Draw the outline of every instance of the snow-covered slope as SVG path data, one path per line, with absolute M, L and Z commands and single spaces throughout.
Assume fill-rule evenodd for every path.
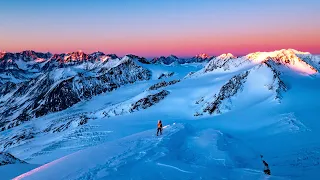
M 122 60 L 118 61 L 115 65 L 107 68 L 104 68 L 95 73 L 77 68 L 69 68 L 71 67 L 55 69 L 48 73 L 46 73 L 39 77 L 21 84 L 15 88 L 10 88 L 11 92 L 7 90 L 7 85 L 3 91 L 9 92 L 1 99 L 4 99 L 0 108 L 3 113 L 1 116 L 3 125 L 0 126 L 3 130 L 12 128 L 34 117 L 42 116 L 52 112 L 60 111 L 68 108 L 84 99 L 87 99 L 104 92 L 109 92 L 126 84 L 150 79 L 151 75 L 150 71 L 138 65 L 130 58 L 126 56 Z
M 164 127 L 165 133 L 163 137 L 157 137 L 153 135 L 153 130 L 148 130 L 111 142 L 81 151 L 64 157 L 28 172 L 17 177 L 14 179 L 43 179 L 48 177 L 66 179 L 125 179 L 129 178 L 134 179 L 151 179 L 156 176 L 162 179 L 183 179 L 187 178 L 198 179 L 221 179 L 225 178 L 230 179 L 235 179 L 240 174 L 245 174 L 244 178 L 259 178 L 264 176 L 259 170 L 251 170 L 241 167 L 236 163 L 244 163 L 236 156 L 244 156 L 251 159 L 246 161 L 247 167 L 262 167 L 259 156 L 253 151 L 240 141 L 218 131 L 210 129 L 196 133 L 191 127 L 180 124 L 172 124 Z M 242 147 L 242 152 L 237 151 L 237 147 Z M 73 167 L 69 170 L 64 170 L 66 167 Z M 78 157 L 90 157 L 90 159 L 82 158 Z M 228 152 L 223 150 L 228 148 Z M 215 173 L 210 173 L 214 169 Z M 282 179 L 274 177 L 273 179 Z M 207 157 L 203 157 L 205 153 Z M 147 167 L 148 171 L 144 171 Z M 56 172 L 60 172 L 58 176 Z
M 287 87 L 283 81 L 282 81 L 278 71 L 274 70 L 269 64 L 262 64 L 251 69 L 237 75 L 231 78 L 226 84 L 222 86 L 219 92 L 212 97 L 211 96 L 203 97 L 196 103 L 202 105 L 201 110 L 194 115 L 198 116 L 204 113 L 215 114 L 220 114 L 236 108 L 237 106 L 246 107 L 250 104 L 246 103 L 248 95 L 254 97 L 254 101 L 261 99 L 272 98 L 275 100 L 280 100 L 282 96 L 281 94 L 287 90 Z
M 66 53 L 61 60 L 46 60 L 39 76 L 18 83 L 9 81 L 0 86 L 0 108 L 4 113 L 0 114 L 5 120 L 0 123 L 1 127 L 5 127 L 0 134 L 0 150 L 7 152 L 28 163 L 43 165 L 15 178 L 20 179 L 151 179 L 155 177 L 161 179 L 316 179 L 320 162 L 319 150 L 320 142 L 317 138 L 320 134 L 318 119 L 320 81 L 317 64 L 317 56 L 289 49 L 272 52 L 258 52 L 241 57 L 225 54 L 217 57 L 197 56 L 205 60 L 195 60 L 185 63 L 172 56 L 158 63 L 131 54 L 122 58 L 114 56 L 101 60 L 102 56 L 110 56 L 99 53 L 86 55 L 84 52 Z M 162 120 L 165 127 L 162 136 L 156 137 L 157 120 Z M 265 169 L 271 170 L 271 176 L 264 173 Z M 25 113 L 19 116 L 21 121 L 14 119 L 21 112 Z M 15 123 L 9 130 L 8 124 Z M 97 57 L 90 60 L 91 56 Z
M 303 54 L 297 54 L 297 56 L 307 63 L 311 65 L 312 66 L 317 69 L 318 72 L 320 69 L 320 55 Z

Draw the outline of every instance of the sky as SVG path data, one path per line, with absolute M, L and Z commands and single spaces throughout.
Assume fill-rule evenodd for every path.
M 16 52 L 24 50 L 47 51 L 54 53 L 61 53 L 81 50 L 88 53 L 99 51 L 121 55 L 132 54 L 148 57 L 173 54 L 179 56 L 191 56 L 201 53 L 206 53 L 210 55 L 217 55 L 228 52 L 237 55 L 244 55 L 251 52 L 260 51 L 269 51 L 286 48 L 291 48 L 316 54 L 320 54 L 320 0 L 314 0 L 81 0 L 0 0 L 0 51 Z

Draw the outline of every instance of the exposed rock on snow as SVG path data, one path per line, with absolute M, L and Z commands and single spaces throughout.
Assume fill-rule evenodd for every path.
M 83 114 L 77 114 L 74 116 L 72 116 L 65 118 L 60 119 L 57 121 L 52 122 L 47 128 L 42 131 L 45 132 L 49 132 L 56 133 L 61 132 L 67 130 L 72 127 L 76 127 L 81 126 L 88 123 L 89 118 L 90 119 L 87 115 Z
M 230 70 L 230 69 L 238 67 L 244 64 L 245 63 L 249 63 L 246 59 L 242 58 L 238 58 L 229 53 L 228 54 L 224 54 L 212 59 L 206 66 L 204 69 L 205 74 L 207 72 L 213 71 L 217 69 L 222 69 L 225 71 Z
M 27 163 L 15 157 L 9 153 L 4 152 L 0 152 L 0 166 L 6 165 L 9 164 L 19 164 L 17 163 L 22 164 L 20 163 L 25 164 Z
M 258 90 L 256 91 L 261 91 L 261 93 L 266 94 L 265 97 L 274 97 L 279 103 L 282 98 L 282 93 L 288 90 L 287 86 L 281 78 L 281 74 L 279 70 L 274 67 L 275 61 L 269 60 L 263 63 L 248 70 L 241 74 L 237 75 L 232 78 L 220 89 L 219 93 L 214 95 L 212 101 L 212 97 L 202 97 L 194 104 L 199 104 L 203 106 L 203 110 L 195 113 L 194 116 L 199 116 L 204 113 L 215 114 L 221 114 L 225 112 L 230 110 L 233 105 L 233 100 L 231 98 L 243 90 L 244 87 L 246 87 L 246 93 L 254 92 L 253 88 Z M 250 79 L 249 83 L 247 83 L 247 79 Z
M 89 99 L 93 96 L 100 94 L 104 92 L 109 92 L 123 85 L 136 82 L 137 81 L 149 80 L 151 77 L 151 73 L 149 70 L 137 65 L 130 57 L 125 57 L 114 66 L 103 73 L 96 75 L 85 76 L 80 74 L 74 75 L 65 79 L 60 79 L 56 82 L 47 74 L 44 75 L 30 81 L 20 84 L 14 94 L 9 97 L 0 107 L 0 110 L 3 112 L 0 116 L 2 119 L 1 126 L 2 130 L 8 129 L 17 126 L 33 117 L 37 117 L 45 115 L 51 112 L 57 112 L 66 109 L 83 100 Z M 20 98 L 22 99 L 19 101 L 15 101 Z M 0 89 L 9 89 L 5 87 Z
M 200 54 L 190 58 L 178 58 L 177 56 L 171 55 L 167 57 L 162 56 L 160 57 L 155 58 L 151 60 L 151 63 L 158 64 L 170 65 L 173 64 L 179 64 L 196 63 L 201 63 L 210 61 L 211 57 L 206 54 Z
M 3 94 L 4 95 L 10 92 L 15 89 L 16 89 L 16 84 L 11 82 L 6 82 L 6 83 L 0 86 L 0 98 Z
M 269 60 L 264 63 L 272 70 L 273 74 L 273 83 L 269 84 L 269 90 L 275 90 L 277 95 L 276 94 L 276 99 L 279 100 L 282 98 L 282 92 L 286 92 L 288 89 L 286 85 L 281 79 L 280 77 L 281 73 L 277 69 L 276 70 L 272 64 L 275 62 Z
M 297 54 L 298 57 L 304 61 L 309 64 L 316 69 L 317 69 L 318 73 L 320 70 L 320 57 L 319 55 L 303 54 Z
M 203 54 L 199 54 L 191 58 L 188 58 L 184 60 L 184 63 L 198 63 L 209 62 L 213 57 L 210 56 L 206 54 L 202 53 Z
M 151 86 L 149 89 L 150 90 L 155 90 L 159 89 L 163 87 L 169 86 L 177 83 L 181 81 L 179 80 L 173 80 L 168 82 L 164 81 L 160 82 Z
M 150 63 L 146 58 L 137 56 L 136 55 L 135 55 L 130 54 L 125 56 L 128 56 L 130 58 L 135 59 L 141 63 L 146 64 L 150 64 Z
M 44 53 L 32 51 L 28 50 L 29 51 L 24 51 L 16 53 L 4 52 L 3 51 L 0 55 L 0 61 L 13 61 L 17 60 L 30 61 L 34 61 L 42 59 L 47 59 L 51 57 L 53 55 L 50 53 Z
M 167 57 L 165 57 L 163 56 L 155 58 L 151 60 L 151 63 L 158 64 L 162 64 L 169 65 L 173 63 L 183 64 L 183 60 L 178 58 L 177 56 L 171 55 Z
M 137 111 L 149 108 L 149 107 L 153 106 L 158 103 L 171 93 L 170 92 L 165 90 L 163 90 L 157 93 L 148 95 L 145 97 L 135 102 L 130 101 L 122 103 L 115 105 L 107 110 L 102 112 L 103 115 L 108 117 L 122 115 L 127 113 L 131 113 Z
M 170 92 L 165 90 L 163 90 L 160 92 L 155 94 L 149 95 L 146 97 L 142 99 L 141 99 L 132 105 L 131 109 L 129 111 L 131 112 L 138 111 L 142 109 L 146 109 L 156 104 L 170 94 Z
M 201 97 L 200 99 L 195 102 L 195 104 L 199 104 L 203 102 L 204 101 L 204 97 Z
M 163 73 L 157 78 L 159 79 L 168 78 L 174 75 L 174 72 L 169 72 L 171 73 Z
M 67 53 L 58 54 L 54 54 L 49 60 L 49 63 L 46 64 L 47 66 L 43 68 L 46 69 L 50 69 L 48 66 L 53 65 L 61 67 L 65 67 L 73 65 L 78 65 L 85 62 L 104 62 L 111 59 L 117 59 L 118 57 L 114 54 L 107 54 L 107 55 L 101 52 L 95 52 L 91 54 L 87 54 L 80 50 L 79 51 Z
M 11 136 L 7 136 L 6 138 L 2 139 L 0 139 L 0 151 L 5 151 L 11 148 L 17 147 L 29 142 L 33 141 L 37 136 L 38 135 L 42 135 L 50 133 L 58 133 L 69 130 L 73 130 L 78 127 L 87 124 L 90 118 L 85 114 L 87 113 L 78 113 L 74 115 L 61 118 L 57 118 L 52 121 L 46 123 L 46 125 L 39 128 L 26 128 L 26 127 L 19 129 Z
M 191 77 L 196 73 L 198 72 L 192 72 L 194 71 L 190 72 L 182 79 L 186 79 Z
M 249 73 L 249 71 L 247 71 L 239 75 L 237 75 L 232 78 L 221 88 L 219 93 L 213 97 L 213 101 L 207 103 L 206 107 L 204 107 L 203 112 L 197 112 L 194 116 L 202 115 L 202 113 L 217 114 L 221 114 L 223 110 L 221 109 L 230 109 L 230 108 L 227 102 L 231 99 L 230 98 L 242 90 L 244 84 Z

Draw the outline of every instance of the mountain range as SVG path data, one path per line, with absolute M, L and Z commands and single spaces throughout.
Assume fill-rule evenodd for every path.
M 180 58 L 173 55 L 149 59 L 130 54 L 120 57 L 114 54 L 106 54 L 99 52 L 88 54 L 81 51 L 59 54 L 25 51 L 17 53 L 0 52 L 0 174 L 2 168 L 11 166 L 39 167 L 29 172 L 12 168 L 7 178 L 26 179 L 42 179 L 49 176 L 58 179 L 126 179 L 128 174 L 132 179 L 148 179 L 156 175 L 164 179 L 236 179 L 240 176 L 246 179 L 258 179 L 269 175 L 263 174 L 263 161 L 268 162 L 271 170 L 271 179 L 315 179 L 320 162 L 320 142 L 317 138 L 320 132 L 318 119 L 320 78 L 320 56 L 291 49 L 282 49 L 270 52 L 256 52 L 238 57 L 228 53 L 219 56 L 197 55 L 191 58 Z M 165 123 L 164 133 L 163 137 L 156 137 L 154 128 L 159 118 Z M 144 172 L 147 167 L 150 172 Z

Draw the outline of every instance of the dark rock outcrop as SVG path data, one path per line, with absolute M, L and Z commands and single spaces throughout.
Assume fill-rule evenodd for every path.
M 169 72 L 171 73 L 163 73 L 157 78 L 159 79 L 168 78 L 174 75 L 174 72 Z
M 168 86 L 175 84 L 181 81 L 179 80 L 173 80 L 168 82 L 164 81 L 160 82 L 151 86 L 149 89 L 150 90 L 155 90 Z
M 158 64 L 171 65 L 169 64 L 175 63 L 182 64 L 184 63 L 183 59 L 179 59 L 177 56 L 171 55 L 167 57 L 165 57 L 163 56 L 155 58 L 151 60 L 151 63 Z
M 29 50 L 20 52 L 16 53 L 12 53 L 8 52 L 1 53 L 0 57 L 0 61 L 4 62 L 7 61 L 23 60 L 24 61 L 33 61 L 39 58 L 45 59 L 49 59 L 52 55 L 52 54 L 48 52 L 48 53 L 35 52 L 35 51 L 34 51 Z
M 204 69 L 204 71 L 205 73 L 213 71 L 217 69 L 222 69 L 225 71 L 230 70 L 230 69 L 238 67 L 246 63 L 252 63 L 248 60 L 243 58 L 230 57 L 222 58 L 217 57 L 212 59 L 211 59 L 209 63 L 208 63 Z
M 0 166 L 3 166 L 9 164 L 26 164 L 26 162 L 19 159 L 15 157 L 9 153 L 4 152 L 0 152 Z
M 221 88 L 219 93 L 217 94 L 219 95 L 215 95 L 214 98 L 213 102 L 209 103 L 204 109 L 203 112 L 211 114 L 215 113 L 220 114 L 221 112 L 220 107 L 224 100 L 228 99 L 233 96 L 241 90 L 244 84 L 249 73 L 249 71 L 247 71 L 239 75 L 237 75 L 232 78 Z
M 208 62 L 214 57 L 211 57 L 205 54 L 199 54 L 201 55 L 197 55 L 191 58 L 178 58 L 177 56 L 173 55 L 171 55 L 167 57 L 163 56 L 154 58 L 150 62 L 154 64 L 160 64 L 169 65 L 174 63 L 175 64 L 179 64 L 196 63 Z
M 212 57 L 206 54 L 199 54 L 191 58 L 185 59 L 185 63 L 196 63 L 209 62 L 213 57 L 214 59 L 214 56 Z
M 49 132 L 56 133 L 64 131 L 70 129 L 72 125 L 72 127 L 76 127 L 81 126 L 87 124 L 90 118 L 85 114 L 74 114 L 76 115 L 69 116 L 65 118 L 62 118 L 57 121 L 51 123 L 49 126 L 42 130 L 42 132 L 48 133 Z
M 14 88 L 15 90 L 17 85 L 14 83 L 10 82 L 6 82 L 6 83 L 0 86 L 0 96 L 3 95 L 4 95 L 14 90 Z
M 302 54 L 304 55 L 296 55 L 300 58 L 305 62 L 313 67 L 319 72 L 320 72 L 320 56 L 318 55 L 314 55 L 308 54 L 310 55 L 306 55 Z
M 264 64 L 272 70 L 273 74 L 273 83 L 269 86 L 269 90 L 274 90 L 274 88 L 277 94 L 276 97 L 277 101 L 278 100 L 282 99 L 282 92 L 286 92 L 288 89 L 288 88 L 285 83 L 281 80 L 280 75 L 281 75 L 280 71 L 275 68 L 275 62 L 271 60 L 267 60 L 269 61 L 265 61 Z
M 148 70 L 136 64 L 131 58 L 127 57 L 122 60 L 115 66 L 97 75 L 86 76 L 78 75 L 74 76 L 54 82 L 48 73 L 30 81 L 20 84 L 14 94 L 5 102 L 1 104 L 0 109 L 3 113 L 0 116 L 1 120 L 0 125 L 1 130 L 12 128 L 34 117 L 39 117 L 47 114 L 51 112 L 55 112 L 64 110 L 83 100 L 85 100 L 104 92 L 109 92 L 123 85 L 136 82 L 137 81 L 149 80 L 151 77 L 151 72 Z M 26 97 L 20 101 L 16 101 L 16 98 Z M 17 113 L 18 117 L 10 117 Z
M 137 56 L 136 55 L 135 55 L 130 54 L 125 56 L 128 56 L 130 58 L 135 59 L 141 63 L 146 64 L 150 64 L 150 63 L 146 58 Z
M 103 115 L 107 117 L 117 116 L 122 115 L 129 113 L 131 113 L 145 109 L 149 108 L 149 107 L 153 106 L 158 103 L 171 93 L 168 92 L 170 91 L 163 90 L 159 92 L 154 94 L 151 94 L 137 101 L 132 103 L 133 102 L 127 103 L 129 102 L 121 103 L 115 105 L 111 108 L 107 109 L 107 110 L 102 112 Z
M 142 99 L 141 99 L 135 103 L 131 105 L 131 109 L 128 111 L 131 112 L 138 111 L 142 109 L 146 109 L 152 106 L 160 101 L 170 94 L 170 92 L 165 90 L 163 90 L 160 92 L 155 94 L 149 95 L 146 97 Z

